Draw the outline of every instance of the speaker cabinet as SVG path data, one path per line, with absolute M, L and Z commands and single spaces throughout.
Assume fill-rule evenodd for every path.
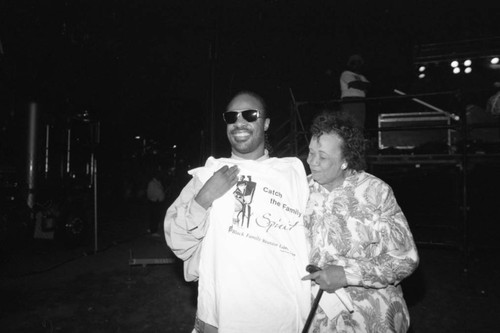
M 434 144 L 441 146 L 445 145 L 451 147 L 452 133 L 451 129 L 445 127 L 450 126 L 450 119 L 447 115 L 436 112 L 415 112 L 411 113 L 396 113 L 380 114 L 378 118 L 378 128 L 387 130 L 378 131 L 378 145 L 379 149 L 393 148 L 400 149 L 413 149 L 423 145 Z

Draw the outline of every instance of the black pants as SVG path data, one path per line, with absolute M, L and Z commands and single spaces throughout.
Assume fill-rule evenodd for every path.
M 359 98 L 354 98 L 346 97 L 341 100 L 346 101 L 346 102 L 342 104 L 341 108 L 341 112 L 348 115 L 354 119 L 355 125 L 359 128 L 364 129 L 365 125 L 366 111 L 366 107 L 363 101 L 358 102 Z
M 149 229 L 151 233 L 157 233 L 160 225 L 162 225 L 164 220 L 166 211 L 165 210 L 165 203 L 164 201 L 160 201 L 152 202 L 154 201 L 149 201 Z M 163 232 L 163 230 L 159 231 Z

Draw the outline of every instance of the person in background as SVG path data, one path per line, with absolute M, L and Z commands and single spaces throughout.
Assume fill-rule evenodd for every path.
M 309 177 L 310 196 L 305 217 L 312 247 L 310 261 L 322 270 L 305 276 L 304 280 L 312 280 L 325 292 L 313 320 L 310 332 L 405 332 L 409 329 L 410 319 L 400 283 L 417 268 L 419 261 L 418 253 L 410 228 L 390 186 L 380 179 L 364 171 L 364 139 L 360 129 L 356 127 L 348 116 L 329 111 L 324 111 L 315 117 L 311 126 L 312 134 L 307 161 L 311 170 Z
M 193 177 L 167 211 L 164 223 L 166 242 L 176 256 L 184 261 L 184 276 L 187 281 L 198 281 L 197 313 L 194 332 L 277 333 L 289 333 L 300 332 L 310 308 L 311 282 L 301 280 L 308 262 L 308 246 L 303 218 L 309 192 L 304 165 L 297 157 L 270 158 L 265 147 L 265 134 L 270 124 L 269 111 L 263 99 L 253 92 L 245 91 L 239 93 L 231 100 L 222 116 L 226 124 L 226 134 L 231 146 L 231 158 L 208 158 L 204 166 L 188 171 Z
M 499 117 L 500 115 L 500 81 L 496 81 L 493 85 L 497 90 L 497 92 L 488 98 L 486 105 L 486 112 L 494 116 L 495 117 Z
M 161 171 L 157 168 L 153 173 L 149 181 L 147 186 L 146 195 L 148 200 L 149 212 L 149 226 L 148 230 L 151 235 L 155 237 L 161 236 L 159 230 L 162 226 L 165 213 L 165 191 L 164 187 L 162 183 Z
M 346 69 L 341 73 L 340 80 L 341 99 L 343 100 L 341 111 L 350 115 L 355 121 L 355 125 L 363 129 L 365 125 L 366 113 L 366 108 L 365 103 L 363 100 L 366 96 L 370 83 L 363 74 L 364 64 L 363 58 L 357 54 L 353 54 L 348 60 Z

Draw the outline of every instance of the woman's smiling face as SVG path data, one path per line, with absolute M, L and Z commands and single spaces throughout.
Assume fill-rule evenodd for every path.
M 342 150 L 343 141 L 336 133 L 324 133 L 319 136 L 312 136 L 309 148 L 309 154 L 307 160 L 307 162 L 311 170 L 312 178 L 330 191 L 336 187 L 342 185 L 345 178 L 346 167 L 341 166 L 346 163 Z

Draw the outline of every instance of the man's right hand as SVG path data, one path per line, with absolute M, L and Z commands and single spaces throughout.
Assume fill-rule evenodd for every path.
M 194 200 L 204 208 L 208 209 L 216 199 L 220 198 L 223 195 L 237 183 L 237 178 L 239 171 L 238 167 L 235 165 L 229 167 L 225 165 L 215 172 L 208 180 L 200 190 L 196 196 Z

